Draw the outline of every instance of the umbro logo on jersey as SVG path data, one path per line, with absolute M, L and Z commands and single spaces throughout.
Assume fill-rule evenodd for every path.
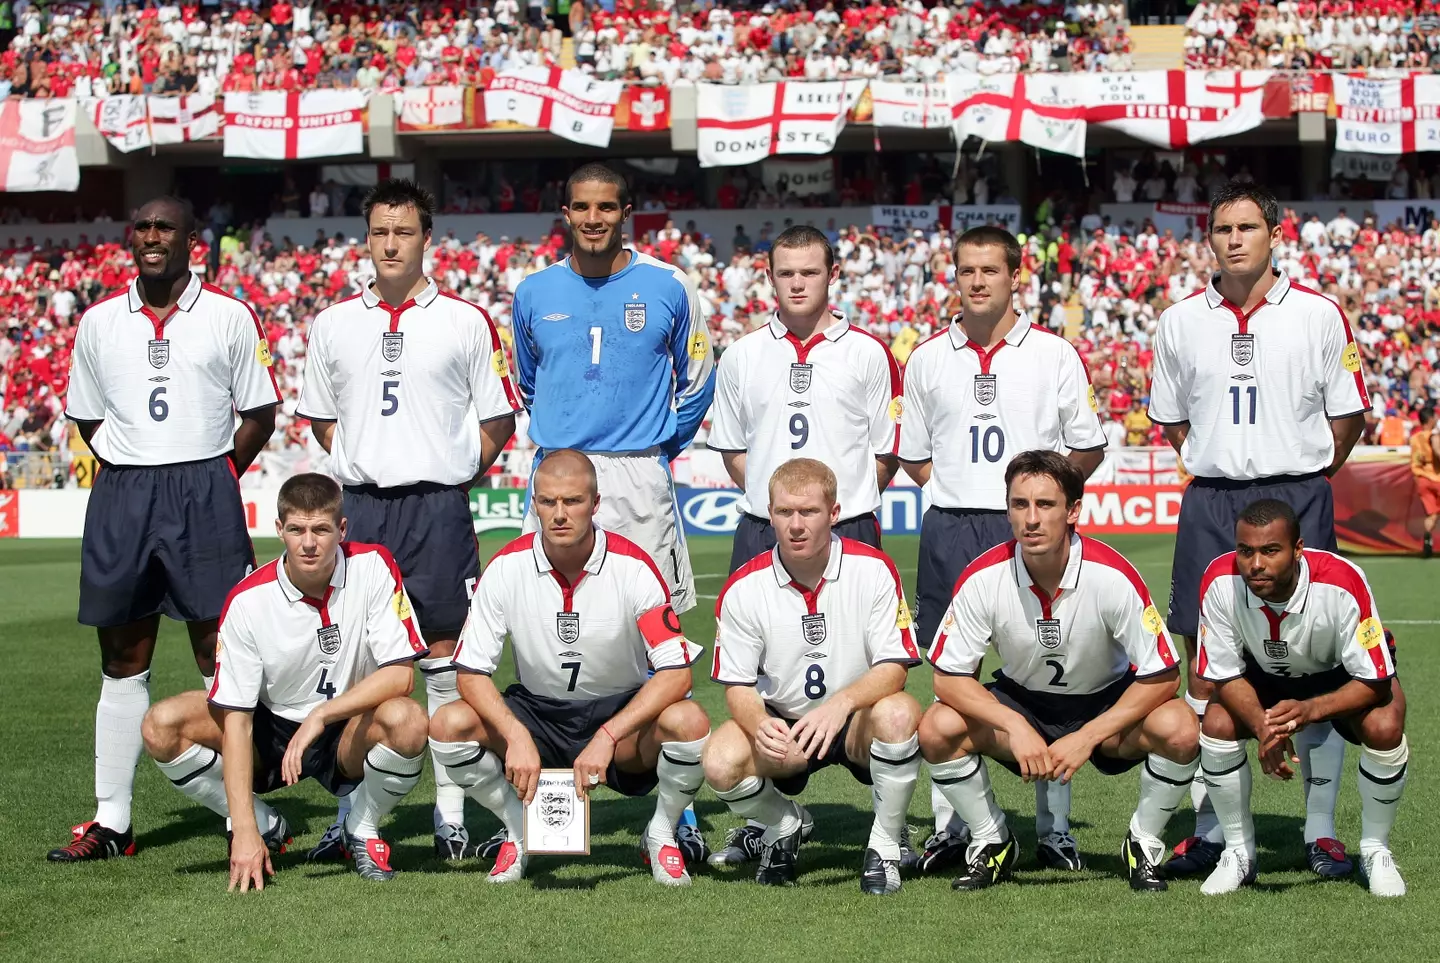
M 977 419 L 982 420 L 993 420 L 999 416 L 989 413 L 980 413 L 973 416 Z
M 583 654 L 572 650 L 567 650 L 558 653 L 558 656 L 562 658 L 581 658 Z
M 824 659 L 827 657 L 825 653 L 816 651 L 805 653 L 805 658 L 812 660 L 819 660 Z
M 1246 374 L 1238 374 L 1236 375 L 1232 375 L 1232 380 L 1245 381 L 1254 380 L 1253 376 Z
M 800 401 L 793 401 L 787 404 L 792 407 L 801 408 L 810 406 L 808 402 Z
M 542 317 L 542 320 L 549 321 L 559 321 L 568 319 L 570 316 L 564 313 L 552 313 Z
M 390 370 L 383 371 L 381 375 L 388 377 L 393 377 L 398 376 L 402 373 L 400 371 L 393 369 L 388 369 Z
M 159 383 L 166 382 L 171 379 L 165 376 L 158 376 L 147 379 L 152 382 Z

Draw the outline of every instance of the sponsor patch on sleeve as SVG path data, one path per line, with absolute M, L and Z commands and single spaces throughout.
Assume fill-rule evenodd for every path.
M 1146 631 L 1152 635 L 1158 636 L 1162 633 L 1163 627 L 1163 622 L 1154 604 L 1147 606 L 1142 615 L 1142 623 Z
M 897 606 L 896 623 L 897 628 L 902 630 L 910 628 L 913 624 L 913 619 L 910 611 L 903 597 L 899 599 Z
M 1369 617 L 1360 622 L 1356 631 L 1356 639 L 1363 649 L 1368 650 L 1376 648 L 1383 640 L 1384 631 L 1379 620 L 1373 617 Z
M 262 339 L 257 343 L 255 354 L 257 362 L 263 366 L 268 368 L 273 366 L 273 358 L 266 340 Z
M 896 423 L 900 423 L 903 415 L 904 407 L 903 396 L 896 396 L 891 399 L 888 409 L 888 414 L 891 421 Z
M 1092 413 L 1098 413 L 1098 403 L 1095 391 L 1092 385 L 1087 388 L 1087 400 Z
M 1360 359 L 1357 345 L 1352 341 L 1346 345 L 1342 353 L 1342 365 L 1348 372 L 1355 373 L 1360 369 Z
M 402 621 L 409 619 L 412 615 L 411 607 L 407 597 L 403 591 L 397 591 L 392 598 L 391 606 L 397 617 Z
M 688 350 L 689 357 L 696 362 L 704 359 L 710 351 L 710 343 L 705 331 L 697 330 L 692 337 L 689 343 Z
M 497 349 L 492 353 L 491 366 L 496 375 L 502 378 L 506 377 L 509 373 L 508 364 L 503 349 Z

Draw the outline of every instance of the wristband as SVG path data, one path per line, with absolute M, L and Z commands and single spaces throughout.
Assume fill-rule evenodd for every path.
M 600 731 L 604 732 L 612 741 L 612 746 L 618 746 L 618 741 L 608 729 L 606 724 L 602 724 Z

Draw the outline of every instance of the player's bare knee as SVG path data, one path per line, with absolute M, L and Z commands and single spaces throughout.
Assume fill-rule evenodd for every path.
M 375 711 L 375 719 L 383 734 L 382 741 L 393 750 L 410 757 L 420 752 L 426 744 L 428 733 L 428 720 L 424 711 L 414 700 L 407 698 L 392 698 L 380 704 Z
M 1403 716 L 1388 706 L 1382 709 L 1370 711 L 1364 718 L 1359 727 L 1361 740 L 1366 747 L 1380 751 L 1392 750 L 1399 746 L 1404 737 Z
M 463 741 L 469 736 L 475 713 L 463 700 L 450 703 L 438 709 L 430 720 L 428 730 L 430 738 L 440 742 Z
M 690 742 L 704 738 L 710 730 L 710 721 L 703 709 L 692 700 L 686 699 L 668 706 L 656 720 L 663 741 Z
M 952 709 L 941 703 L 935 703 L 926 710 L 919 723 L 918 734 L 922 757 L 929 763 L 939 763 L 955 758 L 965 740 L 966 729 L 962 717 Z
M 151 706 L 144 716 L 141 731 L 147 754 L 161 762 L 169 762 L 182 753 L 186 747 L 183 735 L 186 718 L 183 705 L 177 705 L 174 698 L 164 700 Z
M 1217 700 L 1211 699 L 1207 708 L 1201 727 L 1201 731 L 1205 736 L 1216 739 L 1233 740 L 1237 739 L 1237 729 L 1231 715 Z
M 1188 705 L 1180 700 L 1173 700 L 1156 711 L 1159 724 L 1155 729 L 1161 743 L 1154 751 L 1175 762 L 1188 764 L 1198 756 L 1199 750 L 1200 723 Z
M 703 752 L 702 761 L 706 782 L 715 790 L 721 792 L 730 790 L 749 775 L 750 746 L 744 732 L 732 721 L 724 724 L 711 735 Z
M 870 712 L 871 737 L 884 742 L 903 742 L 915 734 L 919 724 L 921 713 L 918 703 L 907 693 L 901 692 L 884 697 L 873 706 Z

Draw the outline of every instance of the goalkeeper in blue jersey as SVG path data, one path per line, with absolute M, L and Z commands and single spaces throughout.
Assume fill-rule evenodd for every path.
M 562 211 L 572 233 L 572 255 L 524 279 L 515 292 L 512 308 L 515 366 L 522 399 L 530 414 L 529 435 L 540 452 L 568 448 L 582 450 L 595 465 L 601 497 L 596 523 L 631 540 L 651 554 L 669 584 L 677 614 L 696 605 L 696 592 L 668 463 L 691 442 L 709 408 L 714 392 L 715 362 L 706 322 L 694 282 L 679 268 L 622 245 L 622 230 L 632 210 L 624 178 L 601 164 L 589 162 L 569 177 Z M 537 527 L 533 512 L 527 518 L 527 531 Z

